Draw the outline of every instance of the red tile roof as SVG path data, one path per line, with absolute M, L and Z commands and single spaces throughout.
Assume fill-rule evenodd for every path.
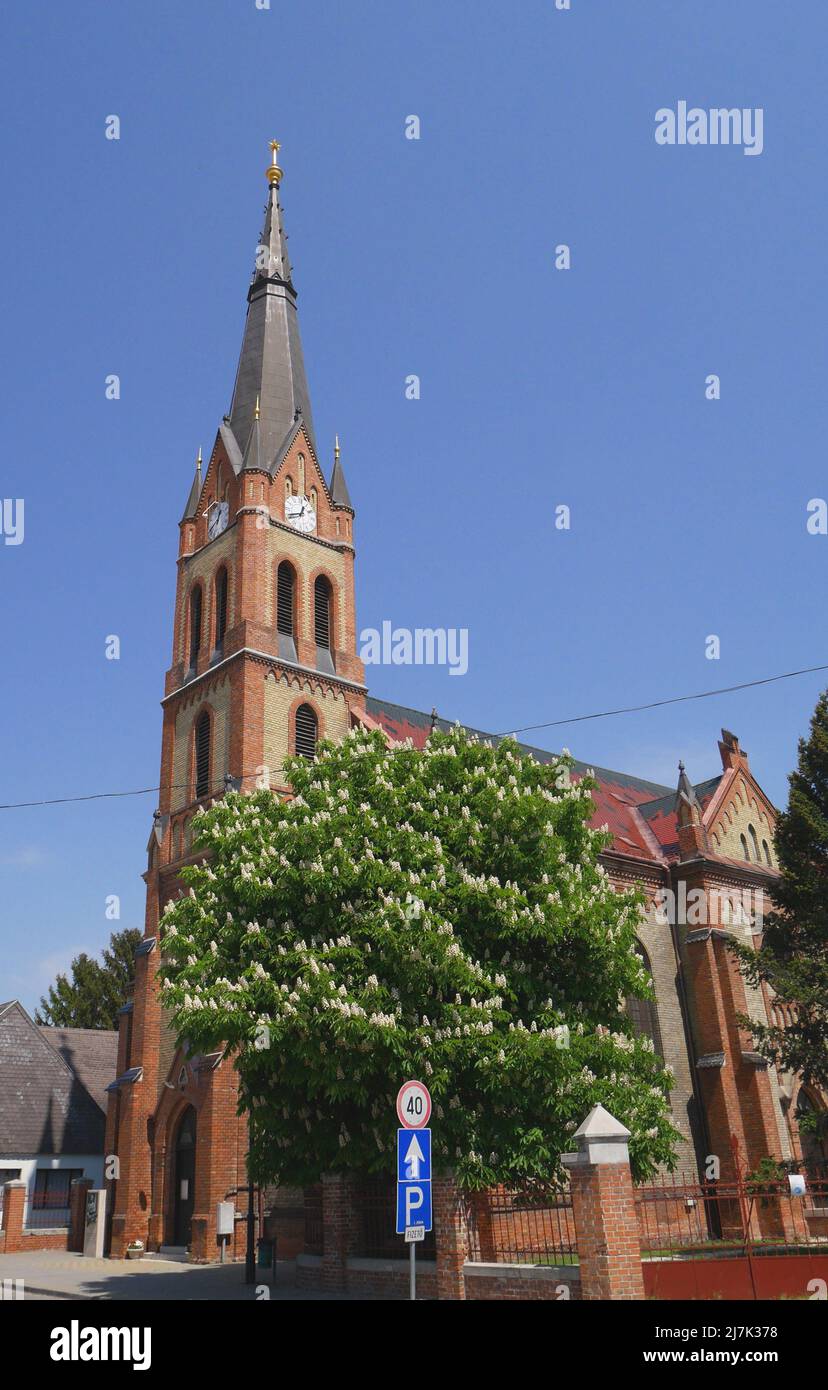
M 597 767 L 591 767 L 598 784 L 593 793 L 595 812 L 591 824 L 596 827 L 606 825 L 612 835 L 612 850 L 645 861 L 657 862 L 677 856 L 676 789 L 629 775 Z M 432 716 L 370 697 L 366 699 L 366 711 L 395 742 L 410 738 L 415 747 L 424 746 L 432 726 Z M 708 805 L 721 779 L 717 777 L 698 786 L 696 792 L 703 809 Z M 556 755 L 551 752 L 520 743 L 522 750 L 541 762 L 550 762 Z M 573 777 L 578 778 L 590 770 L 590 765 L 576 760 L 573 767 Z M 497 744 L 499 737 L 476 730 L 468 731 Z M 447 721 L 437 718 L 435 725 L 446 732 L 453 726 Z

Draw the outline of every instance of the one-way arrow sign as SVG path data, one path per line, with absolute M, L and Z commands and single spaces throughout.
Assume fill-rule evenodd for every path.
M 431 1131 L 426 1129 L 417 1131 L 407 1130 L 398 1130 L 398 1182 L 427 1182 L 431 1180 Z

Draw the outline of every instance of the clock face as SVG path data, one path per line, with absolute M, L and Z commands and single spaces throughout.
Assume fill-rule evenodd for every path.
M 218 503 L 214 503 L 210 510 L 208 518 L 208 536 L 211 541 L 221 534 L 227 526 L 229 517 L 229 504 L 226 500 Z
M 301 532 L 306 533 L 313 531 L 316 526 L 316 513 L 307 497 L 300 495 L 288 497 L 285 502 L 285 516 L 287 521 L 296 529 Z

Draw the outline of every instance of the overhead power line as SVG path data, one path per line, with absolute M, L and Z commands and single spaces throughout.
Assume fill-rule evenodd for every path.
M 540 730 L 568 724 L 605 718 L 628 713 L 644 711 L 673 704 L 698 700 L 760 686 L 804 675 L 828 670 L 828 664 L 806 668 L 703 692 L 667 698 L 638 705 L 625 707 L 589 714 L 570 717 L 511 729 L 507 733 L 514 734 Z M 505 733 L 495 737 L 506 737 Z
M 642 704 L 564 718 L 515 728 L 490 736 L 498 739 L 519 734 L 649 710 L 675 704 L 699 700 L 778 682 L 809 674 L 828 671 L 828 663 L 711 690 L 667 698 Z M 50 798 L 13 803 L 0 803 L 0 810 L 20 809 L 145 795 L 160 791 L 160 785 L 143 788 Z M 286 772 L 285 768 L 270 769 L 272 774 Z M 187 784 L 173 784 L 170 790 L 178 789 Z M 258 770 L 253 773 L 242 774 L 243 777 L 257 775 Z

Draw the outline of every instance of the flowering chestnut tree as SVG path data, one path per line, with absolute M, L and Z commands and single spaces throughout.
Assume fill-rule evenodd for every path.
M 224 1046 L 239 1070 L 241 1106 L 250 1116 L 254 1175 L 259 1180 L 303 1185 L 332 1170 L 389 1173 L 396 1130 L 395 1096 L 401 1082 L 419 1076 L 432 1091 L 435 1165 L 453 1169 L 467 1187 L 555 1178 L 573 1131 L 598 1100 L 630 1128 L 632 1165 L 639 1177 L 672 1160 L 673 1131 L 667 1101 L 670 1080 L 648 1039 L 637 1038 L 625 1013 L 625 997 L 649 995 L 651 987 L 633 945 L 642 902 L 636 893 L 615 893 L 597 857 L 609 836 L 590 827 L 592 780 L 570 781 L 568 755 L 545 766 L 522 754 L 512 739 L 490 747 L 458 729 L 433 733 L 425 749 L 387 744 L 379 732 L 354 731 L 338 744 L 321 744 L 316 762 L 293 758 L 288 769 L 294 796 L 283 801 L 268 790 L 227 796 L 196 819 L 196 841 L 206 858 L 182 872 L 189 890 L 166 907 L 162 920 L 163 996 L 180 1037 L 202 1051 Z

